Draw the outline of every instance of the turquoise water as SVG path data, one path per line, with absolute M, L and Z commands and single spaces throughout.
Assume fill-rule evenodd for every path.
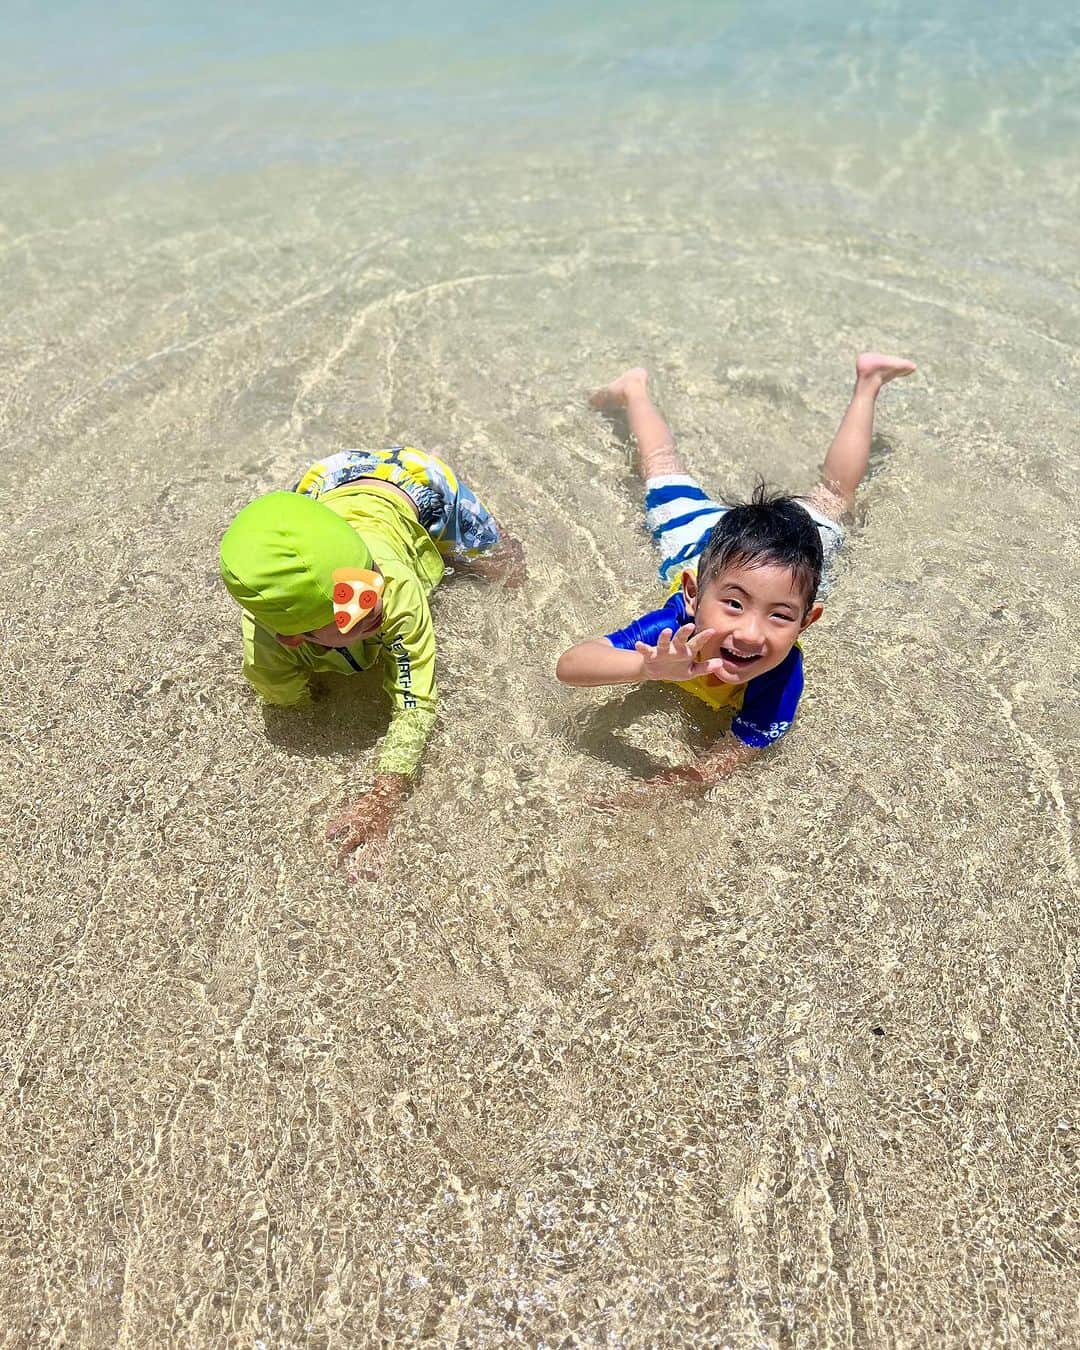
M 793 116 L 819 132 L 866 140 L 868 150 L 882 152 L 897 136 L 930 134 L 941 148 L 990 141 L 999 153 L 1067 154 L 1077 135 L 1077 17 L 1051 3 L 995 8 L 979 4 L 812 4 L 797 12 L 781 3 L 608 3 L 590 6 L 416 3 L 292 8 L 169 7 L 158 4 L 16 5 L 7 12 L 2 57 L 5 148 L 20 158 L 143 149 L 151 136 L 182 141 L 218 117 L 230 119 L 199 146 L 185 146 L 180 164 L 201 170 L 237 168 L 292 159 L 338 160 L 385 151 L 404 136 L 430 142 L 451 131 L 458 154 L 472 136 L 477 151 L 506 135 L 543 138 L 553 124 L 582 118 L 591 125 L 662 107 L 700 106 L 724 125 L 749 131 Z
M 0 1323 L 21 1344 L 1043 1346 L 1075 1342 L 1076 1226 L 1076 693 L 1080 24 L 1065 5 L 415 4 L 389 6 L 7 5 L 0 42 L 0 691 L 0 876 L 0 1170 L 15 1200 L 0 1230 Z M 531 580 L 516 596 L 453 577 L 435 599 L 443 714 L 379 880 L 349 883 L 322 838 L 326 821 L 363 790 L 386 715 L 369 683 L 340 680 L 309 715 L 264 717 L 242 684 L 236 614 L 216 575 L 216 543 L 235 510 L 337 448 L 399 441 L 441 450 L 526 546 Z M 651 606 L 657 585 L 630 448 L 585 403 L 589 388 L 643 362 L 689 466 L 716 492 L 743 494 L 757 477 L 807 490 L 848 397 L 855 353 L 873 347 L 914 357 L 920 372 L 887 387 L 837 589 L 804 643 L 808 691 L 779 750 L 692 805 L 667 800 L 602 818 L 586 802 L 702 749 L 722 728 L 666 690 L 568 691 L 552 679 L 558 652 Z

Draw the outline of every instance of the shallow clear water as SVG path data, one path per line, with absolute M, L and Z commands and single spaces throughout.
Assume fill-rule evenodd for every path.
M 2 1321 L 18 1343 L 947 1345 L 1069 1344 L 1075 1319 L 1077 1099 L 1075 781 L 1078 28 L 1058 7 L 812 6 L 689 4 L 359 7 L 163 14 L 160 6 L 16 6 L 0 55 L 0 217 L 4 688 L 3 1139 Z M 874 462 L 829 613 L 805 640 L 809 691 L 784 747 L 701 804 L 595 817 L 584 799 L 701 746 L 716 730 L 668 691 L 566 692 L 550 675 L 562 647 L 632 615 L 656 593 L 630 454 L 585 406 L 584 391 L 634 362 L 646 363 L 687 460 L 717 490 L 744 492 L 756 474 L 806 489 L 848 396 L 853 354 L 870 345 L 914 356 L 921 373 L 882 394 Z M 365 680 L 334 684 L 312 716 L 263 716 L 241 687 L 234 614 L 216 578 L 216 541 L 235 509 L 329 450 L 390 439 L 439 448 L 527 544 L 532 581 L 520 597 L 452 578 L 437 595 L 444 716 L 381 882 L 348 885 L 320 838 L 327 816 L 363 784 L 384 716 Z

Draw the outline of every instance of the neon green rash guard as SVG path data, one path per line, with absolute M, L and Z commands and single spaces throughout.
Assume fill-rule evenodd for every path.
M 351 673 L 382 665 L 383 686 L 391 702 L 391 721 L 378 755 L 376 772 L 412 775 L 416 771 L 436 715 L 435 638 L 428 597 L 445 572 L 442 559 L 433 541 L 408 505 L 394 494 L 367 483 L 361 486 L 353 484 L 327 494 L 311 506 L 327 507 L 356 530 L 386 580 L 383 596 L 383 623 L 377 632 L 345 649 L 325 648 L 310 642 L 289 649 L 276 641 L 275 630 L 259 622 L 246 608 L 243 617 L 244 675 L 265 701 L 289 707 L 310 701 L 310 677 L 313 672 Z M 303 631 L 323 625 L 310 622 Z

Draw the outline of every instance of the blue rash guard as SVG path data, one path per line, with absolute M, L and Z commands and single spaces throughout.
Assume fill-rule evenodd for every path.
M 730 708 L 736 710 L 730 730 L 744 744 L 757 748 L 764 748 L 775 743 L 791 726 L 803 687 L 802 653 L 796 644 L 777 667 L 742 684 L 720 682 L 706 676 L 679 683 L 681 688 L 715 708 Z M 632 651 L 638 641 L 655 646 L 662 629 L 674 631 L 694 619 L 688 613 L 681 586 L 671 594 L 663 607 L 645 614 L 621 629 L 605 635 L 614 647 Z

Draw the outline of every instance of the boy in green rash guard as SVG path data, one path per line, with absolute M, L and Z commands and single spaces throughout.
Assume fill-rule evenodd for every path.
M 341 856 L 383 839 L 419 765 L 436 714 L 435 639 L 428 598 L 450 561 L 454 567 L 518 586 L 525 576 L 522 550 L 445 463 L 433 455 L 401 446 L 379 451 L 347 450 L 309 468 L 291 492 L 272 492 L 243 507 L 226 531 L 220 546 L 221 573 L 226 586 L 242 608 L 243 674 L 262 698 L 273 705 L 294 706 L 310 701 L 310 676 L 315 672 L 351 673 L 381 666 L 384 688 L 391 701 L 391 721 L 379 753 L 373 784 L 360 802 L 328 825 L 328 837 L 339 839 Z

